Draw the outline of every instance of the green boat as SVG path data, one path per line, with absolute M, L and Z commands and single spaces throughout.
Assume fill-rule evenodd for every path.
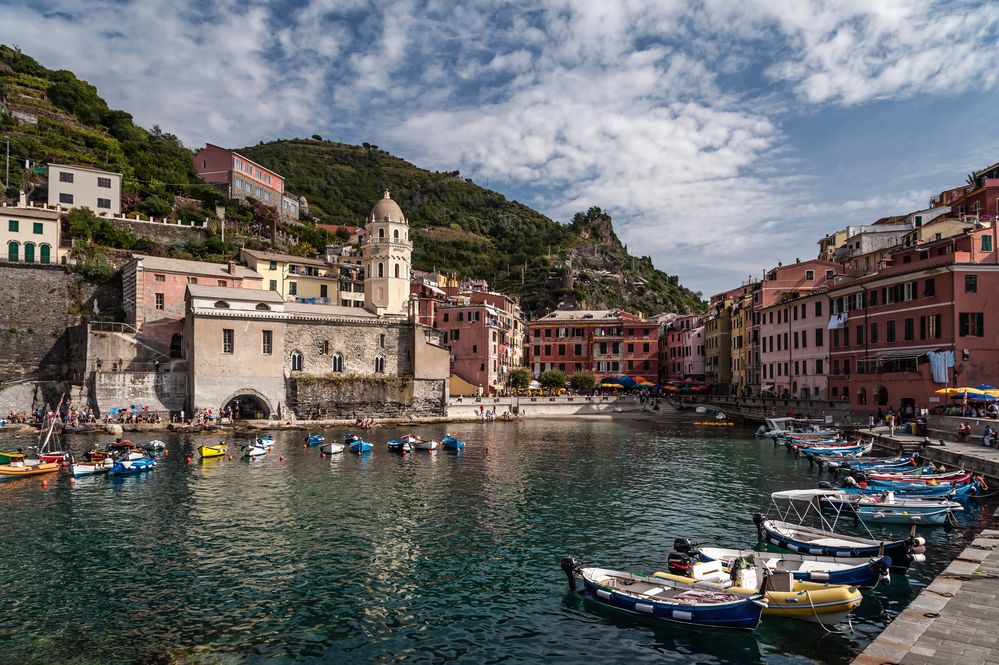
M 15 461 L 23 461 L 26 456 L 22 453 L 18 453 L 0 452 L 0 464 L 9 464 Z

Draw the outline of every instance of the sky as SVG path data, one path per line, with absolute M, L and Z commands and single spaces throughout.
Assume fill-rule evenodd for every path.
M 350 144 L 373 143 L 425 169 L 454 171 L 563 222 L 594 205 L 608 212 L 632 255 L 651 255 L 656 266 L 705 296 L 731 288 L 777 264 L 816 256 L 819 238 L 840 228 L 926 207 L 930 196 L 963 183 L 967 173 L 999 160 L 999 132 L 994 127 L 999 98 L 999 3 L 910 0 L 543 0 L 532 2 L 485 0 L 284 0 L 270 3 L 251 0 L 0 0 L 0 42 L 17 46 L 49 68 L 67 68 L 93 84 L 112 107 L 128 110 L 143 127 L 158 125 L 195 149 L 207 142 L 238 147 L 275 139 L 319 135 Z

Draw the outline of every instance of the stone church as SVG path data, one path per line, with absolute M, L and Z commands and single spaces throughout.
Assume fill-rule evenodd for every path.
M 235 408 L 243 417 L 353 418 L 443 414 L 448 393 L 449 355 L 434 331 L 418 323 L 410 294 L 411 251 L 408 223 L 401 209 L 387 192 L 374 206 L 366 224 L 367 237 L 363 246 L 365 308 L 287 302 L 274 291 L 191 284 L 187 287 L 184 342 L 188 368 L 188 408 L 199 410 Z

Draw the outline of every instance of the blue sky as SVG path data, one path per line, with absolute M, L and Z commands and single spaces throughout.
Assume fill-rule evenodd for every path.
M 770 0 L 614 0 L 517 2 L 382 0 L 289 0 L 271 3 L 193 0 L 0 2 L 0 42 L 17 45 L 49 67 L 70 69 L 97 86 L 112 106 L 130 111 L 143 126 L 158 124 L 194 147 L 210 142 L 234 146 L 316 133 L 350 143 L 372 142 L 427 169 L 454 170 L 562 221 L 595 204 L 608 211 L 632 254 L 653 256 L 655 264 L 706 295 L 729 288 L 777 263 L 816 255 L 818 238 L 841 227 L 922 208 L 931 194 L 962 183 L 967 172 L 999 160 L 999 133 L 996 129 L 999 4 L 974 2 Z

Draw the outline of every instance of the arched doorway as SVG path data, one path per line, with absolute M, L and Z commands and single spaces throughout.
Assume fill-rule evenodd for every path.
M 177 359 L 182 357 L 182 347 L 183 337 L 181 333 L 174 333 L 171 338 L 169 353 L 170 358 Z
M 255 391 L 245 390 L 237 393 L 228 399 L 223 405 L 222 410 L 223 414 L 227 414 L 231 408 L 234 419 L 268 419 L 271 414 L 271 409 L 267 399 Z
M 879 406 L 888 406 L 888 393 L 887 388 L 883 386 L 879 386 L 874 394 L 876 399 L 876 404 Z

